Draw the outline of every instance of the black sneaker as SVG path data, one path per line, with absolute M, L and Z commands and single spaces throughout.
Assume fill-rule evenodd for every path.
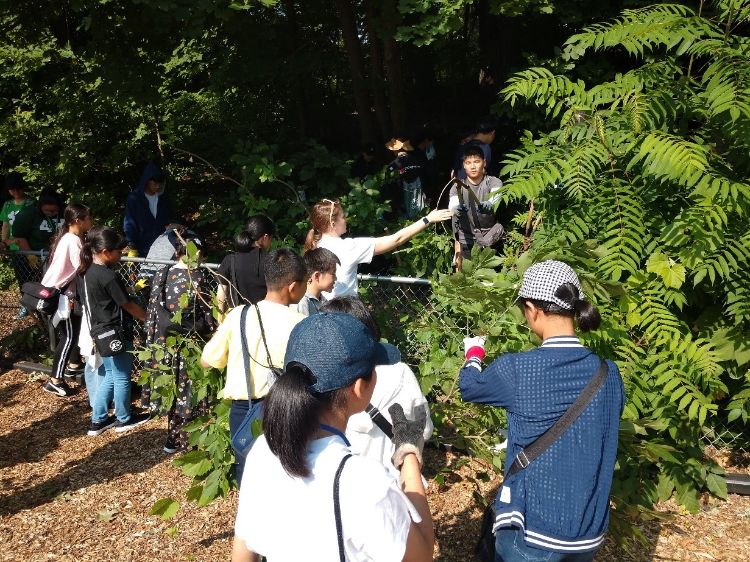
M 164 453 L 169 454 L 173 454 L 177 452 L 178 451 L 178 447 L 174 440 L 170 437 L 168 437 L 164 445 L 163 449 Z
M 109 416 L 102 421 L 98 422 L 91 422 L 88 429 L 87 434 L 89 436 L 98 436 L 106 430 L 114 426 L 118 423 L 115 416 Z
M 43 385 L 42 389 L 45 391 L 60 397 L 69 397 L 73 395 L 74 391 L 63 381 L 58 382 L 54 382 L 50 379 Z
M 150 420 L 151 416 L 147 413 L 140 413 L 136 414 L 132 414 L 127 422 L 123 422 L 117 421 L 115 425 L 115 432 L 122 433 L 128 431 Z
M 66 369 L 63 376 L 67 379 L 75 379 L 77 375 L 83 374 L 84 370 L 84 365 L 75 365 L 69 364 Z

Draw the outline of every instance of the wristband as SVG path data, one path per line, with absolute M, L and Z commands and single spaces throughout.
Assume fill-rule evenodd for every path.
M 430 223 L 429 219 L 426 216 L 421 219 L 421 220 L 425 225 L 429 225 Z
M 467 350 L 465 354 L 466 359 L 478 358 L 480 361 L 484 360 L 485 354 L 485 349 L 479 346 L 474 346 Z

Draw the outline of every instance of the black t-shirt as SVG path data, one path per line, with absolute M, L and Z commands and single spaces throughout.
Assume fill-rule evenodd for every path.
M 129 316 L 122 311 L 122 306 L 130 301 L 127 291 L 113 270 L 106 266 L 93 263 L 83 276 L 79 277 L 77 290 L 85 307 L 90 305 L 89 312 L 91 319 L 91 330 L 93 334 L 103 328 L 124 325 L 124 316 Z
M 257 247 L 246 253 L 236 253 L 226 256 L 221 263 L 218 271 L 221 276 L 220 283 L 229 287 L 228 304 L 233 307 L 241 304 L 238 300 L 235 292 L 231 285 L 235 283 L 232 270 L 232 266 L 236 267 L 235 275 L 237 287 L 241 295 L 252 303 L 256 303 L 265 298 L 267 291 L 263 267 L 267 252 Z

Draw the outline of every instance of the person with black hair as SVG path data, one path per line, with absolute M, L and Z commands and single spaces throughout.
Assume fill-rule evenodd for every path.
M 244 303 L 255 303 L 264 299 L 267 289 L 264 274 L 264 263 L 276 232 L 276 227 L 272 220 L 264 215 L 257 215 L 248 219 L 244 229 L 235 236 L 234 243 L 235 252 L 226 256 L 222 261 L 218 270 L 219 278 L 219 284 L 217 292 L 217 299 L 219 310 L 223 312 Z
M 230 413 L 230 434 L 233 439 L 248 413 L 256 419 L 262 418 L 263 402 L 269 390 L 273 377 L 272 368 L 282 366 L 289 335 L 293 328 L 305 317 L 289 307 L 299 301 L 306 291 L 307 277 L 305 264 L 302 258 L 289 248 L 279 248 L 269 253 L 264 262 L 264 276 L 267 286 L 266 297 L 254 305 L 239 306 L 231 310 L 204 348 L 201 357 L 201 365 L 206 368 L 226 369 L 226 381 L 222 396 L 232 401 Z M 235 466 L 237 482 L 241 483 L 245 460 L 240 451 L 235 448 Z M 246 350 L 248 357 L 247 369 L 244 355 Z M 246 347 L 242 345 L 243 331 Z M 244 328 L 241 322 L 245 318 Z
M 470 259 L 472 248 L 477 244 L 484 247 L 499 248 L 504 230 L 498 223 L 495 207 L 501 196 L 502 181 L 498 178 L 487 174 L 483 154 L 478 146 L 469 145 L 464 149 L 463 168 L 466 173 L 466 181 L 455 180 L 450 190 L 448 208 L 455 212 L 452 223 L 455 243 L 455 259 L 456 267 L 460 272 L 463 259 Z M 490 234 L 498 233 L 497 239 L 492 238 L 488 239 Z
M 70 203 L 65 209 L 63 215 L 64 222 L 53 238 L 47 260 L 47 268 L 41 282 L 46 287 L 54 287 L 61 292 L 59 309 L 50 320 L 52 327 L 57 329 L 58 336 L 53 359 L 52 371 L 49 379 L 43 387 L 45 391 L 60 397 L 72 396 L 73 392 L 63 379 L 63 375 L 74 375 L 83 371 L 83 367 L 77 345 L 81 323 L 80 307 L 73 307 L 76 297 L 76 279 L 80 265 L 84 238 L 92 225 L 92 218 L 89 208 L 77 203 Z M 67 361 L 72 361 L 66 371 Z
M 145 310 L 132 301 L 121 281 L 112 269 L 120 260 L 127 241 L 116 231 L 108 227 L 90 229 L 82 250 L 77 291 L 81 299 L 90 324 L 90 330 L 94 347 L 102 358 L 105 373 L 96 390 L 92 418 L 87 434 L 95 437 L 113 426 L 118 433 L 127 431 L 145 422 L 151 417 L 147 414 L 131 412 L 130 404 L 131 386 L 131 373 L 134 359 L 132 323 L 125 320 L 129 315 L 141 321 L 145 320 Z M 114 416 L 109 415 L 109 404 L 114 401 Z
M 150 161 L 145 167 L 137 185 L 128 195 L 126 200 L 123 227 L 126 238 L 133 253 L 142 256 L 146 256 L 153 242 L 163 233 L 166 226 L 177 218 L 173 210 L 168 197 L 165 193 L 166 177 L 161 167 Z
M 26 183 L 22 175 L 17 172 L 10 172 L 5 179 L 5 185 L 12 199 L 5 201 L 0 212 L 0 221 L 2 225 L 2 244 L 4 248 L 13 252 L 20 249 L 15 237 L 13 226 L 17 214 L 26 207 L 33 206 L 35 202 L 25 196 Z M 28 267 L 24 256 L 12 253 L 10 259 L 18 284 L 19 289 L 27 281 L 26 274 Z M 20 319 L 28 316 L 28 310 L 21 304 L 15 319 Z
M 492 155 L 491 145 L 495 140 L 498 123 L 494 117 L 486 116 L 481 119 L 467 137 L 463 139 L 457 150 L 456 155 L 453 172 L 454 176 L 462 180 L 468 177 L 463 165 L 463 158 L 466 149 L 472 146 L 478 147 L 482 152 L 485 168 L 484 173 L 495 176 L 499 172 L 499 167 L 493 162 Z
M 336 279 L 336 270 L 341 260 L 332 252 L 325 248 L 314 248 L 304 253 L 303 257 L 307 270 L 308 280 L 306 293 L 296 306 L 297 311 L 306 316 L 317 313 L 323 300 L 322 292 L 332 292 Z
M 212 316 L 211 293 L 206 271 L 199 266 L 203 259 L 203 243 L 193 232 L 184 229 L 182 233 L 172 232 L 175 237 L 174 257 L 178 260 L 175 265 L 163 267 L 153 278 L 144 328 L 146 344 L 163 345 L 164 355 L 161 359 L 151 358 L 151 366 L 156 372 L 158 363 L 169 365 L 175 378 L 177 396 L 167 412 L 167 436 L 163 449 L 166 454 L 189 450 L 188 435 L 182 428 L 195 417 L 206 414 L 209 410 L 209 400 L 207 396 L 194 405 L 192 387 L 188 372 L 188 365 L 181 351 L 181 347 L 169 348 L 166 344 L 166 338 L 172 334 L 170 325 L 164 326 L 164 310 L 170 318 L 177 312 L 181 311 L 178 331 L 183 337 L 199 342 L 211 332 L 215 323 Z M 142 388 L 141 405 L 154 411 L 162 408 L 161 403 L 151 399 L 151 387 L 148 383 Z M 189 244 L 194 244 L 196 255 L 189 255 Z
M 262 433 L 248 455 L 246 476 L 240 490 L 232 562 L 258 562 L 261 555 L 276 562 L 307 560 L 386 560 L 412 562 L 426 562 L 433 559 L 434 531 L 421 476 L 424 411 L 413 421 L 407 419 L 398 403 L 391 408 L 395 449 L 390 461 L 399 469 L 401 483 L 390 475 L 379 461 L 352 454 L 349 442 L 344 433 L 349 417 L 365 409 L 373 394 L 377 378 L 375 366 L 397 363 L 401 357 L 395 347 L 376 341 L 366 326 L 349 314 L 321 313 L 305 318 L 292 331 L 284 360 L 284 370 L 267 396 Z M 290 526 L 279 523 L 291 518 L 300 523 Z
M 506 562 L 532 560 L 587 562 L 594 559 L 594 554 L 604 540 L 609 518 L 609 497 L 617 452 L 619 424 L 625 401 L 624 387 L 617 365 L 611 360 L 605 361 L 584 346 L 576 335 L 575 325 L 582 332 L 598 329 L 601 321 L 600 313 L 585 297 L 578 277 L 571 267 L 561 261 L 547 260 L 533 265 L 525 272 L 517 301 L 531 330 L 543 342 L 539 348 L 524 352 L 504 354 L 483 370 L 484 337 L 471 337 L 464 340 L 466 362 L 460 372 L 459 386 L 463 400 L 506 408 L 509 432 L 503 485 L 494 503 L 494 525 L 496 559 Z M 579 415 L 568 414 L 565 418 L 570 420 L 555 438 L 539 439 L 569 411 L 573 412 L 575 406 L 582 409 Z
M 346 429 L 346 436 L 351 442 L 353 451 L 361 456 L 374 459 L 382 463 L 395 478 L 400 474 L 390 461 L 394 451 L 393 441 L 384 430 L 392 421 L 389 409 L 393 404 L 400 404 L 407 416 L 412 418 L 422 411 L 426 412 L 426 421 L 423 431 L 423 438 L 425 442 L 431 437 L 434 428 L 429 413 L 428 403 L 412 370 L 406 363 L 400 361 L 392 365 L 376 365 L 377 382 L 367 410 L 353 415 L 349 418 Z M 349 296 L 336 298 L 326 302 L 320 307 L 320 312 L 336 312 L 349 314 L 355 317 L 367 327 L 375 341 L 380 341 L 381 335 L 380 328 L 364 303 L 358 298 Z M 387 425 L 375 422 L 380 415 Z
M 20 250 L 48 250 L 52 236 L 56 233 L 59 226 L 63 223 L 63 219 L 60 215 L 64 205 L 63 198 L 52 188 L 43 188 L 36 205 L 25 207 L 15 216 L 14 227 L 15 241 Z M 39 260 L 34 256 L 28 256 L 29 260 L 35 267 L 39 267 Z

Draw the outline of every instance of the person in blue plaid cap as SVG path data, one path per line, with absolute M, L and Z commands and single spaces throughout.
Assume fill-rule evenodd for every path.
M 543 342 L 538 348 L 525 352 L 504 354 L 483 369 L 484 337 L 471 337 L 464 340 L 466 361 L 460 372 L 460 390 L 464 401 L 506 408 L 508 423 L 508 441 L 504 480 L 494 504 L 495 561 L 570 561 L 581 562 L 593 560 L 595 552 L 603 542 L 609 519 L 609 497 L 616 457 L 619 425 L 625 399 L 624 387 L 617 365 L 608 359 L 605 363 L 579 340 L 575 329 L 585 332 L 599 328 L 601 319 L 598 310 L 586 300 L 577 275 L 570 266 L 560 261 L 548 260 L 533 265 L 525 272 L 517 301 L 522 309 L 529 327 Z M 581 394 L 593 396 L 569 427 L 542 449 L 531 445 L 565 414 Z

